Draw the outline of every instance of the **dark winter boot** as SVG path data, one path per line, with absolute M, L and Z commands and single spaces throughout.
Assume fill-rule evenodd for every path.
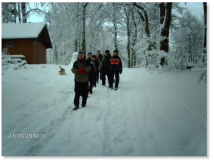
M 79 109 L 79 106 L 75 105 L 74 109 L 72 110 L 76 110 Z
M 84 104 L 82 104 L 82 108 L 86 107 L 86 105 Z
M 118 87 L 115 87 L 115 90 L 118 90 Z

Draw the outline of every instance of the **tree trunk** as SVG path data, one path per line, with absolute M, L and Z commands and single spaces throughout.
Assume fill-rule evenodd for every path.
M 162 24 L 163 25 L 161 31 L 161 35 L 162 37 L 166 37 L 162 42 L 161 40 L 160 49 L 160 50 L 164 50 L 166 52 L 170 51 L 169 50 L 169 32 L 171 20 L 172 3 L 173 2 L 164 2 L 168 4 L 166 6 L 165 8 L 164 3 L 163 1 L 159 6 L 160 8 L 160 24 Z M 161 63 L 160 63 L 163 67 L 164 61 L 165 63 L 165 58 L 163 56 L 163 59 L 161 59 Z
M 14 11 L 13 9 L 14 13 L 14 21 L 13 19 L 14 23 L 18 23 L 17 22 L 16 20 L 17 16 L 16 3 L 15 1 L 14 4 Z
M 135 48 L 134 48 L 136 44 L 137 40 L 137 24 L 135 20 L 135 17 L 133 11 L 131 11 L 133 23 L 134 27 L 133 25 L 134 29 L 134 35 L 132 41 L 132 48 L 131 46 L 132 52 L 132 58 L 133 66 L 136 66 L 136 55 Z
M 145 30 L 146 33 L 148 38 L 150 38 L 150 37 L 149 22 L 147 12 L 143 7 L 139 5 L 135 2 L 132 4 L 137 7 L 139 9 L 144 13 L 144 16 L 143 16 L 141 12 L 137 11 L 140 16 L 142 21 L 146 23 Z M 143 17 L 145 16 L 145 18 Z
M 6 23 L 6 10 L 5 12 L 6 6 L 7 4 L 2 2 L 2 23 Z
M 146 67 L 148 67 L 148 61 L 147 56 L 145 56 L 146 62 Z
M 58 64 L 58 60 L 57 51 L 57 46 L 55 44 L 55 50 L 54 48 L 55 52 L 55 64 Z
M 118 49 L 117 42 L 117 30 L 116 17 L 116 3 L 113 3 L 113 17 L 114 31 L 114 39 L 115 49 Z
M 191 47 L 192 55 L 192 61 L 194 64 L 194 52 L 193 47 L 194 49 L 194 44 L 193 42 Z
M 129 15 L 130 12 L 128 7 L 128 11 L 125 6 L 124 9 L 127 21 L 126 24 L 127 22 L 127 35 L 128 41 L 127 46 L 128 60 L 128 68 L 131 68 L 131 63 L 130 48 L 130 33 L 131 35 L 130 30 L 130 17 L 129 19 L 130 13 Z
M 204 27 L 205 25 L 204 34 L 204 45 L 203 48 L 204 46 L 203 53 L 204 53 L 208 52 L 205 50 L 207 47 L 207 2 L 203 2 L 204 14 Z M 203 63 L 205 60 L 203 56 L 203 58 Z
M 82 42 L 82 48 L 85 53 L 86 53 L 86 43 L 85 34 L 85 30 L 86 18 L 85 20 L 86 14 L 86 8 L 88 4 L 88 1 L 83 7 L 83 29 Z
M 131 63 L 130 50 L 130 33 L 129 24 L 129 20 L 127 20 L 127 30 L 128 42 L 127 46 L 128 58 L 129 59 L 128 64 L 128 68 L 131 68 Z
M 75 50 L 74 48 L 75 52 L 78 52 L 78 46 L 77 39 L 75 39 Z
M 139 14 L 142 21 L 146 23 L 145 30 L 145 31 L 147 35 L 148 41 L 147 41 L 149 44 L 148 51 L 151 51 L 152 48 L 150 47 L 152 46 L 150 40 L 151 42 L 150 36 L 149 21 L 148 17 L 147 12 L 143 7 L 139 5 L 135 2 L 132 4 L 139 9 L 144 13 L 144 16 L 143 15 L 142 13 L 137 10 L 138 14 Z M 147 56 L 145 56 L 146 60 L 146 67 L 148 67 L 148 61 Z M 144 17 L 145 16 L 145 19 Z
M 191 45 L 190 34 L 189 37 L 189 61 L 190 63 L 192 58 L 190 57 L 192 57 L 191 54 Z
M 17 23 L 21 23 L 21 5 L 18 1 L 17 5 L 18 7 L 18 18 L 19 22 Z
M 27 19 L 26 10 L 26 3 L 24 2 L 22 3 L 21 4 L 22 16 L 23 16 L 22 19 L 23 19 L 23 23 L 27 23 Z

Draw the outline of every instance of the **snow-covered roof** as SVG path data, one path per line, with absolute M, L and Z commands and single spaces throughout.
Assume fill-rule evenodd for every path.
M 11 39 L 28 38 L 37 38 L 40 33 L 45 26 L 46 25 L 43 21 L 42 23 L 2 23 L 2 39 Z

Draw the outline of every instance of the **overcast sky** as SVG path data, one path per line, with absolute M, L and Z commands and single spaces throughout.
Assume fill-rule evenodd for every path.
M 203 14 L 203 3 L 201 2 L 188 2 L 187 1 L 186 6 L 184 2 L 180 2 L 181 4 L 181 6 L 185 7 L 190 10 L 190 12 L 194 15 L 196 15 L 200 20 L 201 18 L 201 17 Z M 35 15 L 31 15 L 29 19 L 28 18 L 28 22 L 42 22 L 44 21 L 44 17 L 42 16 Z
M 203 14 L 203 3 L 201 2 L 188 2 L 187 1 L 186 6 L 184 2 L 180 2 L 181 6 L 184 7 L 188 8 L 192 14 L 196 16 L 200 19 Z

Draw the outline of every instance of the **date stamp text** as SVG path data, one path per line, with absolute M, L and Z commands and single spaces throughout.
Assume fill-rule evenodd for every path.
M 20 138 L 24 138 L 28 139 L 35 138 L 39 138 L 39 135 L 37 133 L 33 134 L 29 133 L 22 134 L 18 133 L 18 134 L 13 133 L 9 133 L 8 136 L 9 139 Z

